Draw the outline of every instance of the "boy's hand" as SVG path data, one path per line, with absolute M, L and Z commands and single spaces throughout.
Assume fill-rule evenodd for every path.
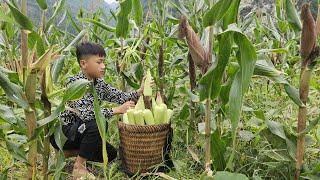
M 120 106 L 116 107 L 112 109 L 114 114 L 121 114 L 126 113 L 128 109 L 133 108 L 135 107 L 135 103 L 133 101 L 129 101 L 127 102 L 126 102 Z

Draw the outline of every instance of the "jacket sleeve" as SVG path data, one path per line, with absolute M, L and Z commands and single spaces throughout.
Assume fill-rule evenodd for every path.
M 138 99 L 139 95 L 136 91 L 126 93 L 111 86 L 103 81 L 100 81 L 97 86 L 98 93 L 100 96 L 101 100 L 107 101 L 119 104 L 122 104 L 128 101 L 132 100 L 134 101 Z

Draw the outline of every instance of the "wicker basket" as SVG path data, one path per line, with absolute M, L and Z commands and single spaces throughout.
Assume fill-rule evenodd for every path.
M 141 126 L 137 125 L 129 125 L 122 122 L 118 122 L 119 133 L 120 137 L 120 143 L 119 152 L 123 167 L 126 172 L 130 174 L 143 173 L 148 172 L 152 166 L 162 163 L 164 155 L 164 151 L 167 141 L 168 134 L 170 129 L 170 124 L 152 125 Z

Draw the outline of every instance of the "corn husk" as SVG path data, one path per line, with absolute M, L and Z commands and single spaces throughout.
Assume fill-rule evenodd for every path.
M 162 124 L 164 122 L 165 114 L 165 110 L 164 106 L 157 106 L 159 105 L 155 106 L 154 115 L 155 124 Z
M 152 113 L 149 109 L 145 109 L 143 112 L 144 119 L 147 125 L 154 125 L 155 123 L 155 121 Z
M 201 43 L 200 39 L 193 29 L 189 24 L 186 16 L 181 16 L 181 17 L 178 29 L 179 31 L 178 37 L 182 39 L 182 38 L 186 38 L 189 49 L 190 55 L 191 53 L 192 58 L 195 63 L 201 70 L 204 74 L 210 63 L 210 62 L 208 58 L 208 55 Z
M 134 113 L 135 110 L 133 109 L 129 109 L 126 114 L 127 114 L 128 118 L 128 123 L 134 125 L 135 124 Z
M 143 91 L 144 96 L 152 96 L 152 94 L 151 81 L 152 79 L 151 74 L 149 69 L 147 72 L 146 78 L 144 84 L 144 93 Z
M 135 106 L 135 110 L 144 110 L 145 108 L 144 101 L 144 97 L 141 95 L 138 100 L 137 104 Z
M 172 116 L 173 112 L 173 110 L 169 109 L 167 109 L 166 118 L 165 124 L 166 123 L 170 123 L 170 120 Z
M 122 120 L 123 118 L 123 123 L 128 124 L 130 124 L 128 119 L 128 115 L 129 114 L 125 113 L 124 112 L 123 116 Z
M 145 125 L 144 121 L 143 112 L 142 110 L 137 110 L 133 112 L 134 115 L 135 125 Z
M 316 32 L 315 24 L 310 8 L 308 3 L 305 3 L 301 8 L 301 17 L 303 24 L 301 36 L 300 48 L 300 52 L 301 56 L 303 59 L 304 61 L 310 55 L 313 50 L 315 46 L 317 37 Z
M 156 105 L 157 107 L 157 104 L 154 97 L 152 97 L 152 111 L 154 114 L 155 108 Z
M 157 105 L 159 105 L 163 104 L 163 102 L 160 92 L 158 92 L 157 95 L 156 101 Z

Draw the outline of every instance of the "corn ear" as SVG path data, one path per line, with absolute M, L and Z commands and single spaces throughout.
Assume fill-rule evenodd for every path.
M 173 110 L 169 109 L 167 109 L 166 120 L 165 124 L 166 123 L 170 123 L 170 120 L 173 113 Z
M 154 116 L 155 122 L 155 124 L 162 124 L 164 120 L 165 114 L 164 115 L 165 111 L 165 110 L 164 106 L 155 106 Z
M 146 78 L 144 84 L 144 93 L 143 91 L 144 96 L 152 96 L 151 80 L 152 77 L 151 76 L 150 70 L 148 70 L 147 73 Z
M 133 124 L 135 124 L 134 113 L 134 109 L 129 109 L 127 112 L 128 120 L 129 124 L 135 125 Z
M 143 112 L 143 116 L 145 121 L 147 125 L 154 125 L 155 123 L 155 121 L 152 113 L 149 109 L 145 109 Z
M 133 115 L 134 114 L 135 125 L 144 125 L 144 121 L 143 112 L 142 110 L 136 110 L 138 111 L 134 111 Z
M 152 111 L 154 114 L 155 108 L 157 105 L 157 104 L 154 97 L 152 97 Z
M 144 101 L 144 97 L 141 95 L 139 98 L 137 103 L 135 107 L 135 110 L 144 110 L 145 108 Z
M 163 104 L 163 102 L 160 92 L 158 92 L 157 95 L 156 101 L 157 105 L 159 105 Z
M 128 115 L 129 114 L 125 113 L 123 115 L 123 123 L 128 124 L 130 124 L 128 119 Z

